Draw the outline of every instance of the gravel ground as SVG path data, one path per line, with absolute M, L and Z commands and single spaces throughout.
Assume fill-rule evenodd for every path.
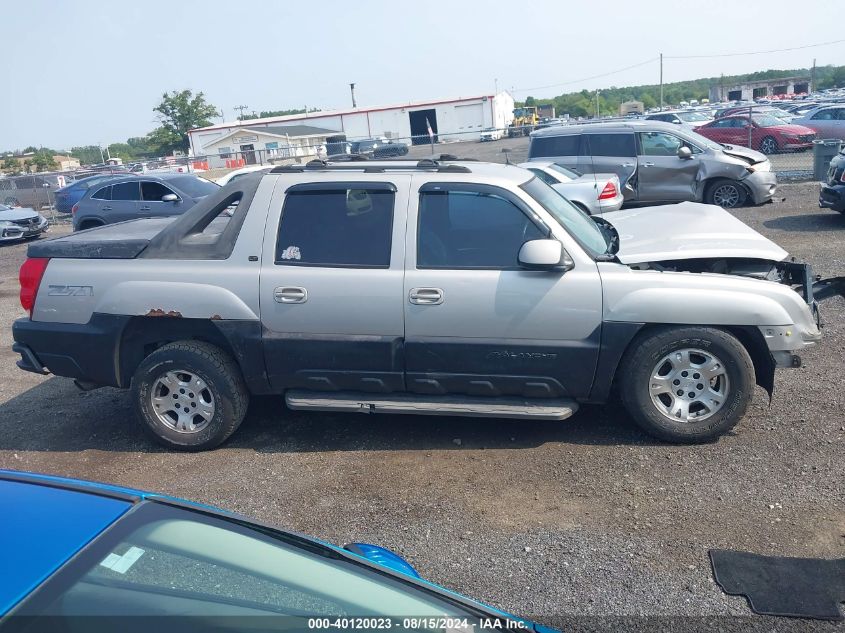
M 558 625 L 560 616 L 689 616 L 704 624 L 702 617 L 748 616 L 745 599 L 724 595 L 711 579 L 707 548 L 732 548 L 766 554 L 845 557 L 845 427 L 842 362 L 845 351 L 845 301 L 837 298 L 823 304 L 824 342 L 804 355 L 804 368 L 778 372 L 773 401 L 759 390 L 747 416 L 731 435 L 704 446 L 673 446 L 654 441 L 636 429 L 619 406 L 585 407 L 573 418 L 561 423 L 426 417 L 332 415 L 285 411 L 279 398 L 254 398 L 246 421 L 232 441 L 215 451 L 201 454 L 171 454 L 148 442 L 135 424 L 127 394 L 110 388 L 80 394 L 68 379 L 35 376 L 15 369 L 9 325 L 20 314 L 16 273 L 24 257 L 25 245 L 0 247 L 0 373 L 0 467 L 47 472 L 140 487 L 219 506 L 334 542 L 371 541 L 401 552 L 426 578 L 501 608 Z M 737 210 L 736 215 L 826 276 L 845 274 L 845 216 L 818 209 L 816 183 L 783 185 L 775 204 Z M 524 159 L 524 138 L 454 148 L 462 154 L 502 160 L 501 147 L 514 147 L 513 163 Z M 727 628 L 742 618 L 704 627 Z M 593 620 L 598 631 L 609 621 Z

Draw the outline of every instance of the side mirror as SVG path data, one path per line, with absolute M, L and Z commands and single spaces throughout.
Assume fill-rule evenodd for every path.
M 678 158 L 683 160 L 687 160 L 692 158 L 692 152 L 690 148 L 686 146 L 681 146 L 677 152 Z
M 518 260 L 519 265 L 529 269 L 566 271 L 574 268 L 574 263 L 559 241 L 552 239 L 539 239 L 525 242 L 519 251 Z
M 179 197 L 175 194 L 170 193 L 172 194 L 167 194 L 162 197 L 161 200 L 163 202 L 175 202 L 179 201 Z
M 363 543 L 351 543 L 344 545 L 344 549 L 364 558 L 374 563 L 388 568 L 394 571 L 416 578 L 420 578 L 419 574 L 414 567 L 400 556 L 389 550 L 375 545 Z

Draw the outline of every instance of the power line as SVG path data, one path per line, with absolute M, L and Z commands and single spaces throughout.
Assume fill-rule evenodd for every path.
M 665 56 L 666 59 L 689 59 L 712 58 L 718 58 L 729 57 L 764 54 L 794 51 L 842 43 L 845 43 L 845 39 L 831 41 L 787 48 L 758 51 L 731 53 L 720 54 L 700 55 L 670 56 Z
M 626 71 L 652 63 L 658 60 L 658 56 L 645 61 L 612 71 L 576 80 L 549 85 L 529 88 L 513 89 L 510 91 L 515 92 L 527 92 L 580 83 L 594 79 L 600 78 Z

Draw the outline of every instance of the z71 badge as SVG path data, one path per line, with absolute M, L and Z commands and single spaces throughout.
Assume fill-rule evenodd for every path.
M 93 286 L 59 285 L 50 285 L 49 288 L 48 296 L 93 296 Z

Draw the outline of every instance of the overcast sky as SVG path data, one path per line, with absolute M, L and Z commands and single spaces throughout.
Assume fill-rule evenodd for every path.
M 328 109 L 350 106 L 349 82 L 355 81 L 359 107 L 492 92 L 497 79 L 499 89 L 514 89 L 516 98 L 549 96 L 578 90 L 658 82 L 658 62 L 597 79 L 580 80 L 664 55 L 704 55 L 776 49 L 843 39 L 841 0 L 780 1 L 698 0 L 694 2 L 607 0 L 601 2 L 484 0 L 408 2 L 400 0 L 313 0 L 296 2 L 239 0 L 152 0 L 130 1 L 3 0 L 3 91 L 0 100 L 0 150 L 44 145 L 56 148 L 123 141 L 130 136 L 142 136 L 157 125 L 152 110 L 164 91 L 186 89 L 200 91 L 232 121 L 236 104 L 258 112 L 307 106 Z M 665 82 L 773 68 L 808 67 L 815 56 L 820 64 L 845 64 L 845 42 L 806 50 L 735 57 L 665 60 Z

